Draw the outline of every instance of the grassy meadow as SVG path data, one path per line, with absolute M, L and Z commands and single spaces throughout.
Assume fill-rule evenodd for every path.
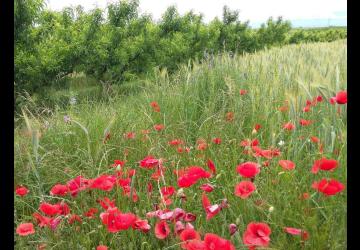
M 19 124 L 15 129 L 15 187 L 22 185 L 29 189 L 29 193 L 22 197 L 15 194 L 14 231 L 20 223 L 33 222 L 36 233 L 23 237 L 15 233 L 15 249 L 95 249 L 99 245 L 105 245 L 110 249 L 181 249 L 179 237 L 174 234 L 174 223 L 168 221 L 171 232 L 163 241 L 155 237 L 154 228 L 159 219 L 147 218 L 151 229 L 147 233 L 131 229 L 110 233 L 100 219 L 100 214 L 106 211 L 96 200 L 106 197 L 115 200 L 116 207 L 124 213 L 132 213 L 142 219 L 157 206 L 170 209 L 180 208 L 195 215 L 197 219 L 191 223 L 202 239 L 206 233 L 213 233 L 230 241 L 238 249 L 248 249 L 242 239 L 249 222 L 264 222 L 271 228 L 270 242 L 267 247 L 256 249 L 346 249 L 347 110 L 346 105 L 332 104 L 328 100 L 341 90 L 346 90 L 347 78 L 347 40 L 341 40 L 329 43 L 289 45 L 249 54 L 230 56 L 225 54 L 191 66 L 183 65 L 175 74 L 169 75 L 165 70 L 157 72 L 153 77 L 129 84 L 128 88 L 135 88 L 130 84 L 142 86 L 131 95 L 123 87 L 105 101 L 77 100 L 65 109 L 58 108 L 50 110 L 30 108 L 31 100 L 23 107 Z M 123 171 L 135 168 L 136 172 L 131 178 L 130 195 L 126 196 L 120 186 L 116 185 L 109 191 L 94 189 L 83 190 L 75 197 L 50 195 L 50 190 L 56 184 L 64 184 L 80 175 L 87 179 L 116 174 L 116 168 L 111 167 L 115 160 L 126 161 Z M 216 167 L 216 174 L 207 179 L 201 179 L 195 184 L 183 190 L 186 200 L 175 194 L 179 191 L 177 171 L 189 166 L 199 166 L 208 171 L 207 160 L 212 159 Z M 38 226 L 33 216 L 36 212 L 41 214 L 38 206 L 44 201 L 53 204 L 63 201 L 71 208 L 69 215 L 59 215 L 60 221 L 55 229 Z M 245 179 L 236 172 L 236 166 L 247 161 L 260 163 L 260 172 L 253 181 L 257 188 L 246 200 L 234 195 L 235 185 Z M 201 201 L 203 192 L 199 187 L 210 182 L 215 189 L 207 194 L 212 204 L 219 204 L 226 198 L 229 205 L 208 221 Z M 328 197 L 312 188 L 312 183 L 323 178 L 334 178 L 345 185 L 345 190 Z M 257 138 L 262 149 L 278 149 L 282 154 L 269 159 L 248 154 L 240 143 L 244 140 Z M 155 170 L 141 168 L 138 163 L 148 155 L 162 160 L 164 168 L 163 176 L 156 180 L 151 177 Z M 315 175 L 311 171 L 314 162 L 323 157 L 338 160 L 338 167 L 332 171 L 320 171 Z M 161 202 L 160 187 L 173 186 L 176 191 L 171 197 L 172 203 L 166 206 Z M 284 232 L 284 226 L 306 230 L 309 235 L 308 240 Z M 310 108 L 309 112 L 303 112 L 307 100 L 312 100 L 321 94 L 323 101 Z M 292 170 L 285 170 L 278 164 L 279 160 L 291 160 L 297 166 Z M 168 143 L 176 138 L 185 142 L 181 147 L 182 152 Z M 80 215 L 82 221 L 71 224 L 67 221 L 72 214 Z M 98 209 L 92 219 L 83 214 L 91 208 Z M 228 228 L 231 223 L 237 224 L 237 232 L 231 236 Z M 295 129 L 290 131 L 283 129 L 283 125 L 289 122 L 295 124 Z M 158 102 L 161 112 L 154 112 L 150 102 Z M 300 126 L 299 119 L 312 120 L 309 126 Z M 321 141 L 317 144 L 309 139 L 314 135 Z M 158 124 L 164 125 L 164 129 L 158 131 L 153 128 Z M 154 187 L 150 195 L 147 190 L 149 181 Z M 221 138 L 221 144 L 212 143 L 214 138 Z M 130 199 L 135 191 L 138 197 L 137 201 Z M 253 131 L 256 124 L 262 125 L 260 129 Z M 228 112 L 233 112 L 233 120 L 229 119 Z M 134 138 L 128 139 L 130 131 L 134 133 Z M 246 94 L 240 95 L 239 90 L 246 90 Z M 199 149 L 199 145 L 206 143 L 206 147 Z M 64 116 L 69 117 L 69 122 L 64 122 Z M 304 193 L 310 197 L 302 198 Z

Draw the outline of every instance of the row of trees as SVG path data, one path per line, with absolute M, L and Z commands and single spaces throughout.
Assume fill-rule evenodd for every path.
M 66 8 L 59 12 L 52 11 L 45 8 L 43 0 L 15 0 L 15 87 L 16 91 L 23 90 L 33 93 L 57 83 L 67 75 L 74 72 L 82 72 L 97 79 L 114 83 L 119 83 L 147 73 L 155 67 L 166 68 L 170 72 L 174 71 L 180 63 L 187 63 L 190 59 L 200 60 L 207 54 L 217 54 L 225 51 L 235 53 L 252 52 L 268 47 L 282 45 L 291 42 L 295 43 L 301 41 L 301 34 L 295 32 L 295 38 L 289 37 L 290 23 L 279 18 L 275 20 L 271 18 L 257 30 L 249 28 L 248 22 L 239 22 L 239 11 L 231 10 L 224 6 L 222 20 L 216 18 L 208 24 L 203 23 L 203 16 L 190 12 L 180 16 L 175 6 L 169 7 L 157 23 L 148 14 L 138 15 L 139 0 L 123 1 L 108 5 L 106 9 L 95 9 L 86 13 L 80 5 L 74 8 Z

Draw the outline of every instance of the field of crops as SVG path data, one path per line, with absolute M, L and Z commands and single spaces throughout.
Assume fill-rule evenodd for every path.
M 142 90 L 132 95 L 117 95 L 107 102 L 79 101 L 74 97 L 68 110 L 59 109 L 48 112 L 34 112 L 24 106 L 22 113 L 22 124 L 15 129 L 15 204 L 14 219 L 15 249 L 248 249 L 346 249 L 347 107 L 346 102 L 347 74 L 347 40 L 328 43 L 290 45 L 241 56 L 223 55 L 189 67 L 185 65 L 171 77 L 164 71 L 157 72 L 155 80 L 144 81 Z

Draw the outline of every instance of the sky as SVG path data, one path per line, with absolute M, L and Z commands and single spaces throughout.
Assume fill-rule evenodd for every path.
M 250 20 L 250 26 L 257 27 L 271 16 L 275 18 L 281 16 L 286 20 L 290 20 L 294 26 L 301 26 L 305 27 L 318 26 L 338 25 L 347 26 L 347 0 L 140 0 L 140 5 L 139 7 L 140 13 L 150 13 L 155 20 L 159 20 L 161 16 L 170 5 L 176 5 L 180 15 L 188 11 L 192 10 L 196 13 L 202 13 L 204 16 L 204 21 L 208 22 L 217 16 L 221 19 L 223 6 L 226 5 L 232 10 L 236 9 L 240 11 L 239 20 L 244 21 Z M 117 0 L 46 0 L 48 9 L 56 10 L 60 10 L 65 7 L 71 6 L 82 5 L 85 10 L 90 10 L 96 7 L 105 8 L 108 4 Z

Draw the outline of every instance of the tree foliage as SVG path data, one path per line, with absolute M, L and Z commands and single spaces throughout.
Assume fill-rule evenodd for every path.
M 52 11 L 45 9 L 43 0 L 15 0 L 15 26 L 14 30 L 15 44 L 15 79 L 17 91 L 25 90 L 31 93 L 42 91 L 51 86 L 58 85 L 65 87 L 64 77 L 73 72 L 83 72 L 87 75 L 100 80 L 118 84 L 130 79 L 149 73 L 156 67 L 161 69 L 165 68 L 170 72 L 175 71 L 179 64 L 187 63 L 191 60 L 200 60 L 209 55 L 230 51 L 234 53 L 252 52 L 268 47 L 304 41 L 319 41 L 345 38 L 346 34 L 335 31 L 304 32 L 303 30 L 292 32 L 290 23 L 279 18 L 275 20 L 271 18 L 257 30 L 251 29 L 247 22 L 239 22 L 239 12 L 235 10 L 230 10 L 226 5 L 223 9 L 222 21 L 216 18 L 206 25 L 203 20 L 203 16 L 190 11 L 181 16 L 175 6 L 170 6 L 164 13 L 161 20 L 156 22 L 147 14 L 140 15 L 138 10 L 139 0 L 119 1 L 108 5 L 105 10 L 97 8 L 91 11 L 85 12 L 81 6 L 65 8 L 61 11 Z M 319 40 L 318 32 L 322 32 Z

